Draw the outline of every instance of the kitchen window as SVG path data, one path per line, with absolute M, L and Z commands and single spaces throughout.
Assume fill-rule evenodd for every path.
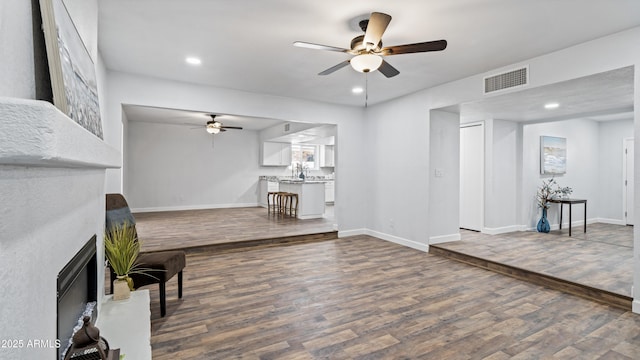
M 293 144 L 291 145 L 292 155 L 292 166 L 295 170 L 298 164 L 302 164 L 302 166 L 310 170 L 319 170 L 318 157 L 318 145 Z

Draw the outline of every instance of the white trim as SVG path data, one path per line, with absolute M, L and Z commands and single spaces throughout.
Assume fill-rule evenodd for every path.
M 391 242 L 418 250 L 428 252 L 428 244 L 423 243 L 399 237 L 392 235 L 379 232 L 368 229 L 366 229 L 366 235 L 372 236 L 383 240 Z
M 634 142 L 634 137 L 623 138 L 623 176 L 622 180 L 623 198 L 623 202 L 622 206 L 623 206 L 622 212 L 624 225 L 633 225 L 633 219 L 631 219 L 631 223 L 629 223 L 627 214 L 628 214 L 627 194 L 628 186 L 634 186 L 634 184 L 624 184 L 627 180 L 628 176 L 627 171 L 628 171 L 627 160 L 628 153 L 627 142 L 629 141 Z
M 359 229 L 348 230 L 338 231 L 338 237 L 340 238 L 352 236 L 365 235 L 367 234 L 367 229 L 363 228 Z
M 593 221 L 588 220 L 587 222 L 588 224 L 595 223 L 602 223 L 616 225 L 623 225 L 623 226 L 627 225 L 625 221 L 626 220 L 615 219 L 599 218 L 595 218 L 597 219 L 593 219 Z
M 133 208 L 130 210 L 134 213 L 149 212 L 160 212 L 173 211 L 194 210 L 211 209 L 232 208 L 258 207 L 258 203 L 236 203 L 234 204 L 215 204 L 193 205 L 178 206 L 158 207 L 137 208 Z
M 640 299 L 634 299 L 632 303 L 632 312 L 635 313 L 640 314 Z
M 429 238 L 429 244 L 435 244 L 454 241 L 458 241 L 462 239 L 460 233 L 456 233 L 454 234 L 443 235 L 437 236 L 433 236 Z
M 482 233 L 490 235 L 495 235 L 507 233 L 520 231 L 524 231 L 526 230 L 526 226 L 522 225 L 510 225 L 512 226 L 507 226 L 495 228 L 488 228 L 486 227 L 482 229 Z
M 587 219 L 587 224 L 604 223 L 618 225 L 625 225 L 622 220 L 612 219 L 596 218 Z M 578 220 L 576 221 L 572 221 L 572 228 L 579 226 L 583 226 L 584 222 L 583 220 Z M 531 227 L 523 227 L 523 231 L 536 231 L 536 226 Z M 560 225 L 556 223 L 550 225 L 551 230 L 558 230 Z M 568 222 L 563 222 L 563 229 L 568 229 Z M 536 223 L 537 225 L 537 220 Z
M 323 218 L 323 215 L 321 214 L 310 214 L 308 215 L 297 215 L 297 218 L 303 220 L 312 219 L 316 219 Z
M 480 198 L 480 204 L 479 208 L 481 220 L 481 229 L 476 229 L 481 231 L 485 223 L 485 216 L 486 192 L 486 181 L 485 183 L 487 160 L 487 129 L 486 120 L 480 120 L 466 123 L 462 123 L 459 125 L 459 129 L 478 126 L 482 128 L 482 144 L 483 154 L 482 159 L 481 174 L 478 180 L 480 183 L 480 187 L 482 190 L 482 194 Z M 460 207 L 458 210 L 458 217 L 460 221 Z M 461 172 L 459 175 L 459 181 L 461 180 L 462 174 Z M 460 194 L 460 185 L 458 185 L 458 191 Z M 459 139 L 460 137 L 460 133 L 458 133 Z M 433 243 L 431 239 L 429 243 Z M 460 158 L 458 160 L 460 163 Z

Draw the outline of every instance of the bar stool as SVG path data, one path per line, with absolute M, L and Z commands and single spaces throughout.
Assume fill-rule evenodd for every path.
M 287 214 L 287 208 L 289 205 L 290 197 L 288 192 L 279 192 L 277 196 L 278 196 L 279 213 L 283 216 Z
M 275 214 L 279 206 L 277 202 L 278 200 L 278 193 L 280 192 L 268 192 L 267 197 L 267 203 L 268 213 L 270 213 L 272 209 Z
M 287 196 L 288 200 L 288 204 L 289 216 L 296 217 L 297 217 L 298 205 L 298 194 L 296 193 L 288 193 Z M 295 201 L 295 207 L 294 204 L 294 199 Z
M 297 216 L 298 204 L 298 194 L 294 193 L 284 192 L 278 193 L 280 209 L 280 213 L 285 216 L 287 215 L 293 217 Z

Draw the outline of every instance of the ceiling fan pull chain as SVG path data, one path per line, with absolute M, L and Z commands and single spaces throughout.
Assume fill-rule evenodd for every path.
M 366 109 L 368 106 L 368 72 L 365 72 L 365 107 Z

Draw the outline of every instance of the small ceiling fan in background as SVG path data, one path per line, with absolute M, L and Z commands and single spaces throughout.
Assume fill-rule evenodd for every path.
M 364 73 L 372 72 L 378 70 L 388 78 L 398 75 L 400 72 L 382 58 L 383 56 L 436 51 L 443 51 L 447 46 L 447 40 L 440 40 L 394 46 L 384 47 L 381 40 L 383 34 L 390 22 L 392 17 L 387 14 L 377 12 L 373 12 L 368 20 L 364 20 L 360 21 L 359 26 L 365 33 L 352 39 L 350 49 L 346 49 L 337 47 L 298 41 L 294 42 L 294 46 L 313 49 L 347 53 L 355 56 L 349 60 L 340 63 L 319 73 L 318 75 L 328 75 L 350 64 L 355 70 Z
M 211 134 L 218 134 L 218 133 L 226 131 L 228 129 L 236 129 L 240 130 L 244 129 L 242 127 L 234 126 L 225 126 L 220 122 L 216 120 L 215 121 L 216 115 L 214 114 L 209 114 L 209 115 L 212 119 L 206 123 L 206 131 Z

